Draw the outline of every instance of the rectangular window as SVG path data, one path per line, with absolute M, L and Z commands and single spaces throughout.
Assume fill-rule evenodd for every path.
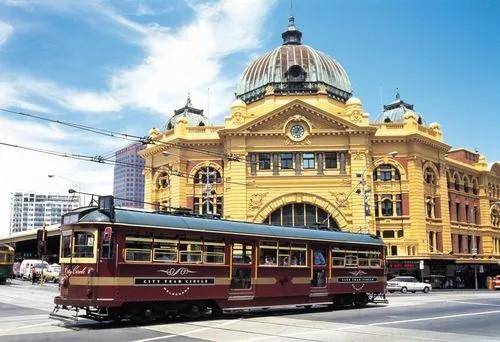
M 234 265 L 235 264 L 251 264 L 252 262 L 252 245 L 250 244 L 235 243 L 234 245 L 233 243 L 233 254 L 232 256 Z
M 335 152 L 329 152 L 325 153 L 325 168 L 328 169 L 336 169 L 337 167 L 337 153 Z
M 281 169 L 292 169 L 293 167 L 293 154 L 291 153 L 281 153 L 280 155 L 280 159 Z
M 302 156 L 303 162 L 302 160 L 303 168 L 304 169 L 314 169 L 315 167 L 315 154 L 313 153 L 303 153 Z
M 153 260 L 157 262 L 176 263 L 178 260 L 178 240 L 154 239 L 154 247 Z
M 182 263 L 202 263 L 202 243 L 198 241 L 180 241 L 179 247 L 180 261 Z
M 276 242 L 268 241 L 264 241 L 260 243 L 260 251 L 259 255 L 260 255 L 259 261 L 260 265 L 267 266 L 275 266 L 277 265 L 278 255 L 278 243 Z
M 391 255 L 393 256 L 397 256 L 397 246 L 391 246 Z
M 369 267 L 370 263 L 369 261 L 369 257 L 370 255 L 368 251 L 358 251 L 358 263 L 359 267 Z
M 291 253 L 290 266 L 306 266 L 307 264 L 307 244 L 293 243 L 291 245 Z
M 278 265 L 281 266 L 289 266 L 290 264 L 290 245 L 287 243 L 280 243 L 279 245 L 278 258 Z
M 87 232 L 74 232 L 74 257 L 79 258 L 77 257 L 86 258 L 94 258 L 94 234 Z
M 384 230 L 382 233 L 382 237 L 385 238 L 395 238 L 395 235 L 393 230 Z
M 127 236 L 125 244 L 125 260 L 134 262 L 151 262 L 151 248 L 152 240 L 151 238 L 141 237 Z
M 396 204 L 395 202 L 396 210 L 396 215 L 398 216 L 402 216 L 402 196 L 398 194 L 397 196 L 396 194 Z
M 259 153 L 258 156 L 258 160 L 259 170 L 270 170 L 271 168 L 271 160 L 270 153 Z
M 357 267 L 358 265 L 358 258 L 357 251 L 351 251 L 347 250 L 346 252 L 345 261 L 345 266 L 348 267 Z
M 332 267 L 345 267 L 345 250 L 335 249 L 333 249 L 332 252 Z
M 204 263 L 211 264 L 224 264 L 225 260 L 225 244 L 220 242 L 204 242 L 203 251 L 203 257 Z
M 72 247 L 72 232 L 70 231 L 64 231 L 62 232 L 61 243 L 61 254 L 63 258 L 67 258 L 71 257 Z
M 381 267 L 382 263 L 381 262 L 381 253 L 377 251 L 372 251 L 369 253 L 370 263 L 370 267 Z

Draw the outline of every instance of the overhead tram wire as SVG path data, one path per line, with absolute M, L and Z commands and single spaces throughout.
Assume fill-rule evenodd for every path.
M 153 171 L 161 168 L 154 168 L 149 166 L 113 160 L 111 157 L 105 158 L 99 155 L 95 156 L 86 155 L 43 149 L 39 148 L 8 143 L 0 141 L 0 146 L 4 146 L 14 148 L 40 153 L 84 161 L 108 165 L 120 165 L 140 169 L 147 169 Z M 190 179 L 195 177 L 178 170 L 174 170 L 164 169 L 165 172 L 172 176 L 176 176 Z M 223 183 L 248 186 L 253 184 L 230 181 L 223 180 Z M 269 188 L 263 187 L 255 185 L 259 189 L 271 189 Z
M 38 115 L 17 111 L 11 110 L 4 108 L 0 108 L 0 111 L 12 114 L 49 122 L 97 134 L 114 138 L 137 142 L 144 144 L 153 144 L 157 145 L 159 144 L 193 151 L 208 155 L 214 156 L 232 161 L 238 162 L 249 163 L 249 162 L 233 155 L 229 155 L 191 146 L 186 146 L 181 144 L 164 141 L 147 137 L 143 137 L 131 134 L 96 127 L 59 120 L 49 118 Z

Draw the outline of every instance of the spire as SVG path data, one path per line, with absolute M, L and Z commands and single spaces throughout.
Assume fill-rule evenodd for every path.
M 290 3 L 290 16 L 289 16 L 287 29 L 282 33 L 283 43 L 283 45 L 292 45 L 290 44 L 300 45 L 301 43 L 302 32 L 298 30 L 296 26 L 295 25 L 295 19 L 293 15 L 292 2 L 291 0 Z

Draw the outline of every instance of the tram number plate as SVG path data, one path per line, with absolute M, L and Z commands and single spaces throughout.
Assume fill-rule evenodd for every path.
M 378 278 L 374 277 L 339 277 L 338 280 L 339 283 L 361 283 L 376 282 Z
M 215 283 L 214 278 L 144 278 L 134 278 L 134 284 L 138 286 L 169 286 L 190 285 L 214 285 Z

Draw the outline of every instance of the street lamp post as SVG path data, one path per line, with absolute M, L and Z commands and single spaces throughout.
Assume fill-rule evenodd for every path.
M 47 174 L 48 178 L 60 178 L 65 180 L 71 183 L 76 187 L 78 192 L 79 192 L 82 190 L 81 183 L 74 180 L 70 178 L 64 176 L 53 174 Z M 78 198 L 79 201 L 78 204 L 79 207 L 82 206 L 82 201 L 84 206 L 85 204 L 85 195 L 83 195 L 83 202 L 82 199 L 79 195 Z

